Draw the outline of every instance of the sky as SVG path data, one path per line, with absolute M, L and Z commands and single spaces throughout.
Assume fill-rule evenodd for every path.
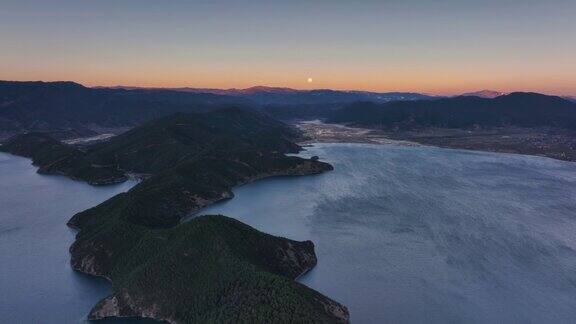
M 114 86 L 243 88 L 257 85 L 282 86 L 302 89 L 323 88 L 383 91 L 413 91 L 437 94 L 450 94 L 483 89 L 506 91 L 530 91 L 576 96 L 576 0 L 485 0 L 481 1 L 455 0 L 293 0 L 289 1 L 255 0 L 0 0 L 0 80 L 71 80 L 90 86 Z

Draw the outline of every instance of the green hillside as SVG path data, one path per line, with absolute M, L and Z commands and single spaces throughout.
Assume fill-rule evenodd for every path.
M 105 142 L 80 149 L 60 143 L 42 134 L 33 133 L 13 137 L 1 147 L 3 151 L 31 157 L 40 168 L 96 184 L 106 184 L 112 178 L 123 181 L 131 174 L 141 174 L 145 179 L 127 192 L 118 195 L 97 206 L 73 216 L 68 225 L 79 230 L 76 240 L 70 249 L 72 268 L 85 273 L 108 278 L 113 284 L 113 294 L 96 305 L 90 314 L 92 319 L 121 316 L 149 317 L 176 323 L 239 322 L 287 322 L 327 323 L 348 321 L 348 313 L 345 307 L 293 280 L 317 264 L 312 242 L 297 242 L 261 233 L 237 221 L 221 216 L 200 217 L 181 224 L 181 219 L 216 201 L 232 198 L 232 187 L 270 176 L 291 176 L 321 173 L 333 169 L 329 164 L 313 159 L 305 159 L 284 154 L 299 151 L 300 147 L 291 141 L 300 135 L 289 127 L 258 113 L 235 109 L 226 109 L 203 114 L 177 114 L 150 122 Z

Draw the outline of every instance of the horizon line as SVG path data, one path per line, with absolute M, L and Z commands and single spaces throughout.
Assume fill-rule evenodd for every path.
M 445 96 L 456 96 L 471 93 L 489 91 L 498 92 L 504 95 L 517 92 L 536 93 L 552 96 L 565 97 L 575 97 L 576 94 L 558 94 L 541 91 L 525 90 L 502 91 L 502 90 L 486 88 L 474 90 L 475 89 L 456 91 L 436 92 L 412 90 L 403 91 L 401 90 L 373 90 L 346 88 L 304 88 L 284 86 L 268 85 L 258 84 L 246 87 L 217 87 L 184 85 L 174 86 L 157 86 L 135 85 L 124 85 L 120 84 L 112 85 L 86 83 L 72 80 L 0 80 L 10 82 L 42 82 L 46 83 L 67 82 L 76 83 L 88 88 L 103 88 L 148 89 L 181 90 L 185 89 L 204 90 L 239 91 L 260 88 L 279 89 L 299 91 L 320 91 L 327 90 L 331 91 L 352 92 L 385 93 L 409 93 L 440 97 Z

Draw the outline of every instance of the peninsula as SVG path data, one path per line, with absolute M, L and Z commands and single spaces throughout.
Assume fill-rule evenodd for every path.
M 285 155 L 302 149 L 293 142 L 300 136 L 298 132 L 284 124 L 259 113 L 232 108 L 200 114 L 177 114 L 146 123 L 108 141 L 80 148 L 61 143 L 43 134 L 29 133 L 13 137 L 0 147 L 5 152 L 31 157 L 41 172 L 61 174 L 97 185 L 123 181 L 135 174 L 144 179 L 129 191 L 73 216 L 67 225 L 78 230 L 76 240 L 70 248 L 72 266 L 75 270 L 107 279 L 113 283 L 112 294 L 98 303 L 89 314 L 90 319 L 113 317 L 144 317 L 175 323 L 232 322 L 349 322 L 349 316 L 346 307 L 293 280 L 311 269 L 317 262 L 312 241 L 299 242 L 264 234 L 238 221 L 219 215 L 198 217 L 181 224 L 181 219 L 214 202 L 233 197 L 232 187 L 267 177 L 317 174 L 333 169 L 329 164 L 313 159 L 306 159 Z

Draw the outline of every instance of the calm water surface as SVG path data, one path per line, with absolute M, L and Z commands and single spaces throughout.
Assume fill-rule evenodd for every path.
M 116 194 L 127 190 L 136 183 L 131 182 L 105 187 L 93 187 L 81 182 L 73 181 L 64 177 L 39 175 L 28 159 L 0 153 L 0 323 L 79 323 L 86 322 L 85 317 L 94 304 L 109 293 L 110 286 L 103 280 L 76 273 L 70 268 L 68 248 L 74 240 L 75 232 L 66 226 L 66 222 L 73 214 L 93 206 Z M 124 321 L 112 321 L 119 324 Z
M 352 144 L 318 144 L 302 155 L 318 155 L 335 166 L 335 171 L 316 176 L 269 179 L 237 188 L 235 199 L 204 209 L 203 214 L 225 214 L 241 220 L 265 232 L 300 240 L 310 239 L 315 242 L 319 264 L 300 281 L 349 306 L 353 323 L 570 323 L 576 322 L 576 164 L 537 157 L 428 148 L 417 148 Z
M 574 322 L 576 312 L 576 164 L 535 157 L 427 148 L 415 148 L 353 144 L 318 144 L 302 155 L 318 155 L 335 166 L 335 171 L 316 176 L 270 179 L 237 188 L 234 199 L 206 209 L 202 213 L 220 213 L 235 217 L 265 232 L 301 240 L 314 240 L 319 260 L 318 266 L 300 281 L 349 306 L 353 323 L 550 323 Z M 81 323 L 92 306 L 109 292 L 109 285 L 100 280 L 73 272 L 70 267 L 68 250 L 75 233 L 64 225 L 72 215 L 131 187 L 134 182 L 108 187 L 93 187 L 61 177 L 37 175 L 29 160 L 0 153 L 0 323 Z

